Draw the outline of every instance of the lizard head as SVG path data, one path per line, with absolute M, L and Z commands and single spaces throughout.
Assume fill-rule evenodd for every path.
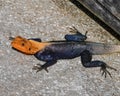
M 16 36 L 18 37 L 15 37 L 11 43 L 12 48 L 17 50 L 18 51 L 22 52 L 22 53 L 30 55 L 34 54 L 43 49 L 48 45 L 50 44 L 48 43 L 42 43 L 32 40 L 27 39 L 20 36 Z
M 33 45 L 28 39 L 23 38 L 19 36 L 18 36 L 16 37 L 15 37 L 11 43 L 12 48 L 17 50 L 23 53 L 28 54 L 35 54 L 38 50 L 38 48 L 34 46 Z

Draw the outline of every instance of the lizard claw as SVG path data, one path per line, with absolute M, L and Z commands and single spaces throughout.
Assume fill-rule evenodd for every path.
M 75 33 L 81 35 L 82 35 L 73 25 L 72 28 L 68 28 L 71 30 L 68 32 L 72 33 Z M 84 36 L 87 38 L 87 35 L 88 31 L 86 31 Z
M 85 35 L 87 37 L 88 30 L 87 32 L 86 30 Z
M 78 31 L 73 25 L 72 28 L 68 28 L 71 30 L 68 32 L 73 33 L 78 33 Z
M 112 77 L 111 73 L 107 70 L 107 68 L 111 69 L 115 71 L 118 71 L 116 69 L 112 67 L 107 65 L 106 63 L 105 65 L 101 67 L 100 72 L 103 71 L 102 73 L 102 77 L 104 74 L 106 79 L 107 73 L 112 79 Z
M 9 37 L 9 41 L 10 40 L 16 39 L 13 37 Z
M 31 69 L 36 70 L 36 73 L 42 70 L 43 69 L 48 73 L 48 72 L 47 68 L 43 68 L 42 65 L 40 64 L 35 64 L 37 65 L 33 66 L 33 68 Z

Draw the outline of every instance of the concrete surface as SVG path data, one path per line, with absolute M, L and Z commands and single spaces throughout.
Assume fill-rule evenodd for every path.
M 36 74 L 36 72 L 32 70 L 33 65 L 39 63 L 43 64 L 43 62 L 39 61 L 33 56 L 28 56 L 21 53 L 15 51 L 11 49 L 10 43 L 9 36 L 17 36 L 19 35 L 27 38 L 34 37 L 40 37 L 43 41 L 63 39 L 65 34 L 69 33 L 68 27 L 75 26 L 83 34 L 88 30 L 88 40 L 92 41 L 108 43 L 113 44 L 120 44 L 118 41 L 102 28 L 87 16 L 82 11 L 78 9 L 72 4 L 67 0 L 0 0 L 0 96 L 120 96 L 120 58 L 120 54 L 116 53 L 114 54 L 98 56 L 94 56 L 93 59 L 97 59 L 102 60 L 109 64 L 111 66 L 117 68 L 117 72 L 110 70 L 112 74 L 113 78 L 108 77 L 106 78 L 102 77 L 99 68 L 94 68 L 88 69 L 84 68 L 81 64 L 80 57 L 72 60 L 61 60 L 55 65 L 49 68 L 49 73 L 46 73 L 44 70 Z

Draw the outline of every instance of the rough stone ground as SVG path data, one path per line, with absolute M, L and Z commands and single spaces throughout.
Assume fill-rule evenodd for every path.
M 68 27 L 75 26 L 83 34 L 88 30 L 88 40 L 92 41 L 108 43 L 113 44 L 120 44 L 120 43 L 105 30 L 92 20 L 83 12 L 75 7 L 69 0 L 0 0 L 0 96 L 120 96 L 120 54 L 117 53 L 113 54 L 97 56 L 94 56 L 93 59 L 97 59 L 102 60 L 114 67 L 117 68 L 117 72 L 110 70 L 112 74 L 113 78 L 108 77 L 106 78 L 102 77 L 99 68 L 95 68 L 87 69 L 82 66 L 79 58 L 71 60 L 61 60 L 55 65 L 49 68 L 49 73 L 46 73 L 44 70 L 36 74 L 36 72 L 32 70 L 33 65 L 39 63 L 43 64 L 43 62 L 39 61 L 33 56 L 28 56 L 15 51 L 11 49 L 10 43 L 9 36 L 17 36 L 19 35 L 27 38 L 34 37 L 40 37 L 43 41 L 63 39 L 65 34 L 69 33 Z

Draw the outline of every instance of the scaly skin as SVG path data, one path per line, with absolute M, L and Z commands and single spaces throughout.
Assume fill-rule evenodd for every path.
M 87 36 L 82 34 L 75 28 L 71 31 L 74 31 L 75 29 L 75 34 L 69 34 L 65 35 L 65 39 L 67 39 L 62 41 L 57 41 L 41 42 L 41 39 L 37 38 L 26 39 L 19 36 L 15 37 L 17 38 L 11 38 L 14 40 L 11 42 L 11 46 L 15 49 L 25 54 L 32 55 L 34 55 L 38 60 L 45 61 L 45 64 L 42 65 L 38 64 L 32 68 L 34 69 L 32 70 L 38 70 L 35 72 L 38 72 L 44 69 L 48 72 L 47 68 L 53 65 L 58 61 L 56 60 L 65 59 L 72 59 L 77 57 L 81 57 L 81 62 L 83 66 L 87 68 L 96 67 L 101 67 L 102 73 L 102 75 L 105 75 L 105 78 L 108 73 L 109 74 L 111 78 L 112 77 L 110 73 L 106 68 L 108 68 L 112 69 L 116 71 L 116 69 L 109 66 L 104 62 L 102 61 L 96 60 L 92 61 L 92 55 L 99 55 L 111 53 L 118 52 L 120 52 L 120 45 L 112 45 L 100 43 L 90 42 L 85 41 L 87 38 Z M 87 32 L 86 33 L 87 35 Z
M 93 55 L 101 55 L 106 54 L 119 53 L 120 51 L 120 45 L 115 45 L 102 43 L 88 42 L 86 42 L 87 50 L 89 50 L 92 54 Z

